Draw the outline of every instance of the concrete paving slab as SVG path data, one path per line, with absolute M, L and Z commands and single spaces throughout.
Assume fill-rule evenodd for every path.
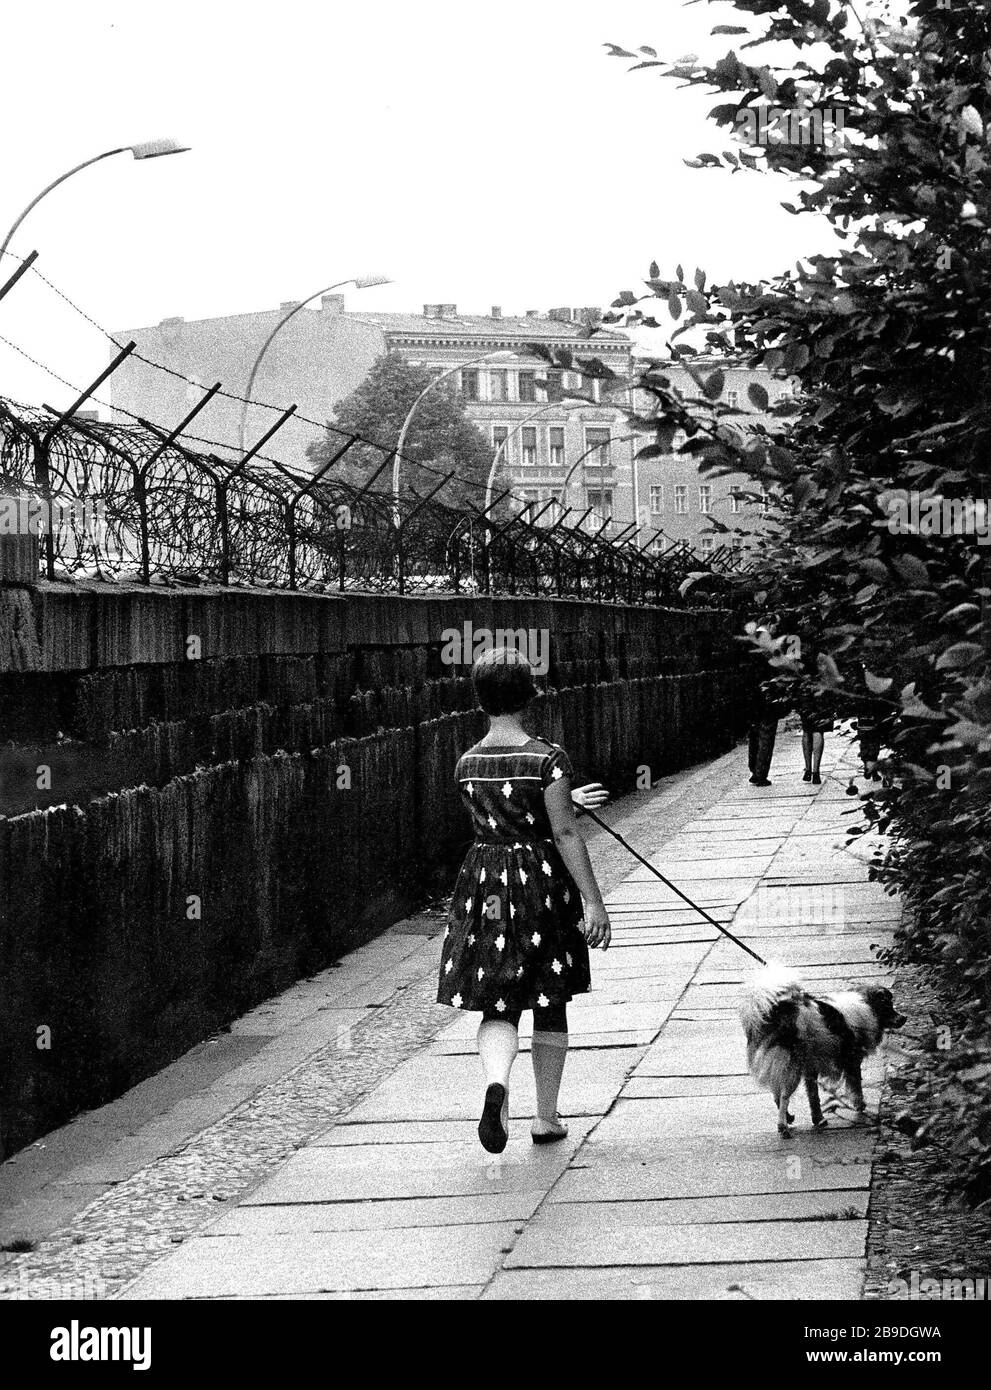
M 503 1269 L 586 1268 L 597 1265 L 729 1264 L 741 1261 L 824 1259 L 858 1259 L 863 1253 L 868 1228 L 865 1221 L 769 1221 L 723 1222 L 710 1226 L 680 1226 L 663 1222 L 651 1226 L 630 1217 L 625 1225 L 597 1227 L 593 1240 L 577 1221 L 562 1227 L 536 1221 L 530 1223 L 504 1262 Z
M 530 1192 L 487 1192 L 461 1197 L 447 1195 L 430 1198 L 364 1201 L 241 1206 L 211 1226 L 206 1235 L 266 1235 L 319 1233 L 325 1231 L 387 1230 L 485 1223 L 523 1222 L 532 1217 L 546 1194 L 543 1189 Z
M 252 1298 L 277 1293 L 304 1296 L 320 1291 L 457 1286 L 485 1283 L 516 1235 L 512 1223 L 487 1223 L 454 1227 L 421 1228 L 395 1231 L 387 1244 L 376 1231 L 325 1232 L 314 1234 L 198 1237 L 187 1242 L 175 1254 L 155 1264 L 124 1292 L 127 1299 L 179 1299 L 233 1296 Z
M 863 1261 L 856 1258 L 758 1264 L 719 1264 L 671 1267 L 632 1267 L 617 1269 L 508 1270 L 498 1273 L 482 1295 L 483 1301 L 520 1300 L 642 1301 L 739 1299 L 744 1300 L 782 1300 L 859 1299 L 863 1283 Z
M 770 1194 L 721 1196 L 704 1198 L 580 1203 L 554 1202 L 552 1198 L 544 1203 L 534 1224 L 542 1229 L 580 1227 L 589 1234 L 610 1227 L 624 1227 L 641 1222 L 647 1225 L 671 1223 L 678 1225 L 783 1221 L 790 1222 L 864 1220 L 870 1195 L 866 1189 L 834 1189 Z

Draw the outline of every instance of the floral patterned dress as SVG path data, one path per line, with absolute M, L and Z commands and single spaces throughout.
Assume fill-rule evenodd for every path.
M 461 756 L 455 777 L 474 826 L 475 840 L 465 859 L 456 882 L 440 967 L 438 1001 L 459 1009 L 505 1012 L 545 1008 L 590 990 L 589 952 L 579 925 L 583 916 L 582 899 L 554 844 L 543 797 L 544 789 L 563 776 L 573 778 L 572 766 L 564 750 L 539 738 L 515 748 L 477 745 Z

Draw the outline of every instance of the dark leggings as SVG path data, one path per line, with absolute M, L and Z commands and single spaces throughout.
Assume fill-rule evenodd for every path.
M 547 1032 L 568 1033 L 566 1003 L 551 1004 L 543 1008 L 533 1010 L 534 1032 Z M 483 1010 L 482 1022 L 507 1022 L 518 1028 L 522 1010 L 506 1010 L 501 1013 L 493 1009 Z

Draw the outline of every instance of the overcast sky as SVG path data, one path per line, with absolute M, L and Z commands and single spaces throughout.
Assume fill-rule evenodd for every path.
M 724 52 L 732 40 L 708 37 L 712 24 L 741 21 L 729 5 L 660 0 L 498 0 L 487 5 L 460 0 L 283 0 L 277 5 L 250 0 L 36 0 L 4 9 L 2 106 L 5 132 L 0 237 L 28 201 L 51 179 L 100 150 L 168 134 L 193 147 L 190 153 L 141 163 L 122 155 L 81 172 L 31 213 L 11 245 L 21 256 L 36 247 L 41 271 L 105 327 L 117 331 L 177 315 L 190 319 L 274 307 L 347 277 L 378 271 L 392 276 L 391 286 L 348 295 L 350 308 L 417 309 L 425 302 L 453 302 L 468 313 L 609 302 L 621 288 L 635 288 L 655 257 L 665 273 L 701 264 L 713 279 L 754 278 L 832 244 L 824 226 L 786 214 L 777 204 L 794 194 L 777 178 L 688 170 L 682 160 L 730 143 L 703 114 L 715 101 L 607 56 L 604 44 L 653 45 L 663 57 Z M 0 333 L 72 383 L 84 383 L 107 363 L 108 344 L 31 276 L 0 303 Z M 31 402 L 66 403 L 70 392 L 0 342 L 0 394 Z

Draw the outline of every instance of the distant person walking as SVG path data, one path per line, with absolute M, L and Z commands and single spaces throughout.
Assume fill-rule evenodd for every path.
M 567 1002 L 590 988 L 589 947 L 608 948 L 612 929 L 584 842 L 576 829 L 571 764 L 563 748 L 528 734 L 520 720 L 537 691 L 529 661 L 512 648 L 492 650 L 474 664 L 472 676 L 478 702 L 491 719 L 487 735 L 459 758 L 455 775 L 460 794 L 474 824 L 475 840 L 464 861 L 456 883 L 440 967 L 438 1001 L 459 1009 L 482 1012 L 477 1043 L 487 1089 L 477 1133 L 486 1151 L 501 1153 L 509 1138 L 509 1076 L 518 1051 L 518 1025 L 523 1009 L 533 1010 L 532 1062 L 538 1106 L 530 1134 L 539 1145 L 563 1139 L 568 1132 L 556 1109 L 568 1046 Z M 587 788 L 586 804 L 596 804 L 602 789 Z
M 804 766 L 803 781 L 816 785 L 821 785 L 821 765 L 825 743 L 825 734 L 834 729 L 834 719 L 825 697 L 817 692 L 813 680 L 807 679 L 802 685 L 798 703 L 798 710 L 802 726 L 802 743 Z
M 782 702 L 768 689 L 767 670 L 765 659 L 755 651 L 752 655 L 748 761 L 751 784 L 762 787 L 771 785 L 768 775 L 774 751 L 778 721 L 786 709 Z M 756 630 L 774 636 L 776 629 L 776 620 L 772 617 Z

